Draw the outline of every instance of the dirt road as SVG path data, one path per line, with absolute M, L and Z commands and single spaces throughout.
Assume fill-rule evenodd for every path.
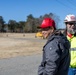
M 37 75 L 38 71 L 38 66 L 40 65 L 41 59 L 41 55 L 39 54 L 37 55 L 23 56 L 19 56 L 14 58 L 2 59 L 0 61 L 0 75 Z

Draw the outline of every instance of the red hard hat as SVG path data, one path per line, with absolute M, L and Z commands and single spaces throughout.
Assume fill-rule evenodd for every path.
M 42 25 L 41 23 L 40 28 L 44 28 L 51 27 L 57 28 L 55 26 L 55 23 L 53 19 L 49 18 L 46 18 L 42 21 Z

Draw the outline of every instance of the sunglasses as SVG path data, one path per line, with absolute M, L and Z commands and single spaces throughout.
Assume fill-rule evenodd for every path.
M 49 31 L 47 30 L 52 29 L 48 27 L 46 28 L 42 28 L 42 31 Z
M 67 22 L 66 24 L 72 25 L 76 26 L 76 22 Z

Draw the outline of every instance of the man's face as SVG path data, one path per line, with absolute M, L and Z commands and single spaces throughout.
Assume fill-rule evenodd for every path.
M 46 38 L 51 34 L 53 33 L 54 29 L 55 28 L 43 28 L 42 30 L 42 34 L 44 38 Z
M 76 22 L 68 22 L 66 23 L 67 31 L 67 32 L 71 34 L 75 34 L 76 32 Z

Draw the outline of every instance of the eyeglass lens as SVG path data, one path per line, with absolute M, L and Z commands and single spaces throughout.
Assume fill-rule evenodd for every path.
M 76 23 L 74 23 L 68 22 L 67 24 L 76 26 Z

